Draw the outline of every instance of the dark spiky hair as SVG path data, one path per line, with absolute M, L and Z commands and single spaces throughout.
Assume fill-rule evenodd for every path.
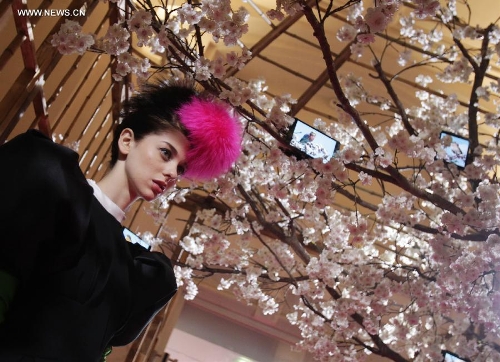
M 176 130 L 181 132 L 187 137 L 189 136 L 188 132 L 179 119 L 177 112 L 183 104 L 190 102 L 197 94 L 193 87 L 186 84 L 169 84 L 163 80 L 155 83 L 149 83 L 142 86 L 139 92 L 134 95 L 125 103 L 121 113 L 122 122 L 114 128 L 113 140 L 111 152 L 111 166 L 115 164 L 119 156 L 118 141 L 121 133 L 124 129 L 129 128 L 134 132 L 134 139 L 138 141 L 150 134 L 154 134 L 162 132 Z

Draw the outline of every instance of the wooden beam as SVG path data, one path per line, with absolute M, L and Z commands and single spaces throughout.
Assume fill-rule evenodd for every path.
M 31 23 L 27 15 L 21 15 L 20 10 L 27 10 L 27 4 L 26 0 L 13 0 L 11 8 L 12 6 L 13 17 L 18 34 L 22 36 L 23 40 L 20 45 L 21 52 L 25 69 L 30 73 L 35 74 L 37 73 L 39 69 L 35 54 L 35 49 L 33 31 Z M 41 121 L 40 131 L 41 131 L 51 138 L 51 132 L 48 117 L 45 97 L 43 89 L 44 81 L 43 77 L 39 77 L 36 89 L 38 90 L 32 100 L 37 121 Z
M 99 142 L 94 154 L 96 159 L 93 165 L 90 161 L 85 168 L 83 166 L 84 174 L 87 176 L 91 175 L 91 171 L 93 170 L 92 177 L 86 177 L 89 178 L 96 179 L 95 176 L 99 169 L 99 167 L 106 167 L 106 159 L 110 153 L 110 148 L 112 141 L 111 141 L 113 137 L 112 133 L 113 129 L 113 125 L 111 117 L 111 108 L 110 106 L 101 123 L 101 128 L 99 132 L 103 131 L 105 135 L 104 137 L 97 138 L 91 142 Z M 107 125 L 106 129 L 102 126 L 105 124 Z M 87 146 L 86 150 L 89 148 Z
M 15 24 L 18 34 L 22 35 L 23 40 L 20 46 L 23 58 L 24 65 L 26 69 L 33 72 L 33 74 L 38 70 L 38 66 L 35 55 L 35 47 L 33 42 L 34 38 L 31 23 L 27 15 L 20 15 L 20 11 L 27 10 L 27 5 L 26 0 L 12 0 L 12 8 L 13 16 Z
M 18 32 L 14 38 L 5 49 L 0 56 L 0 71 L 1 71 L 14 54 L 16 50 L 20 47 L 24 39 L 24 35 Z M 13 0 L 8 0 L 10 1 L 0 2 L 0 22 L 2 22 L 4 16 L 7 16 L 7 11 Z M 49 0 L 44 0 L 38 9 L 46 9 L 53 2 Z M 30 20 L 33 28 L 41 17 L 35 17 Z
M 7 14 L 9 7 L 11 4 L 12 0 L 5 0 L 1 2 L 0 3 L 0 19 L 1 19 L 5 16 L 7 16 Z
M 35 48 L 31 24 L 27 16 L 20 14 L 20 10 L 26 10 L 26 0 L 13 0 L 11 4 L 12 12 L 18 35 L 22 37 L 20 47 L 24 65 L 24 69 L 16 80 L 12 88 L 17 88 L 17 92 L 10 91 L 4 98 L 0 104 L 0 114 L 6 115 L 5 120 L 2 120 L 0 130 L 0 144 L 4 143 L 31 102 L 35 102 L 35 110 L 37 118 L 43 119 L 43 131 L 48 131 L 47 127 L 48 123 L 46 118 L 47 114 L 43 92 L 43 86 L 44 80 L 40 75 L 38 66 L 35 55 Z
M 70 99 L 67 101 L 65 106 L 62 112 L 59 116 L 55 121 L 54 124 L 54 128 L 58 127 L 60 122 L 64 119 L 65 115 L 69 108 L 74 102 L 77 98 L 80 87 L 73 87 L 74 92 L 73 93 Z M 89 67 L 89 68 L 85 74 L 82 79 L 81 84 L 86 82 L 90 77 L 91 74 L 95 68 L 96 62 L 99 61 L 101 55 L 99 54 L 94 61 L 91 67 Z M 107 70 L 107 67 L 102 74 L 99 76 L 101 77 L 104 75 Z M 65 137 L 67 137 L 67 133 L 70 131 L 65 132 Z M 74 127 L 71 123 L 70 128 Z M 74 122 L 76 121 L 76 117 L 74 117 Z
M 112 115 L 112 120 L 113 124 L 118 124 L 120 116 L 123 94 L 123 90 L 124 84 L 123 80 L 119 81 L 115 81 L 111 76 L 111 80 L 113 84 L 111 93 L 112 109 L 111 113 Z M 111 26 L 119 21 L 119 10 L 117 4 L 109 2 L 109 7 L 110 11 L 109 20 L 109 25 Z M 116 73 L 117 61 L 115 55 L 112 62 L 111 67 L 112 74 Z M 114 128 L 112 126 L 112 131 Z M 128 40 L 131 42 L 131 39 Z
M 71 67 L 58 84 L 55 88 L 55 90 L 47 101 L 47 102 L 49 109 L 52 104 L 58 97 L 61 93 L 66 84 L 74 73 L 78 68 L 80 62 L 83 57 L 83 55 L 79 55 L 75 60 L 72 65 Z M 98 60 L 99 58 L 100 54 L 97 58 Z
M 326 68 L 318 77 L 298 99 L 296 104 L 292 105 L 290 116 L 295 116 L 309 101 L 329 80 L 328 70 L 327 72 Z M 338 56 L 336 56 L 334 60 L 337 69 L 340 69 L 349 59 L 351 55 L 350 47 L 352 43 L 348 43 L 343 49 Z
M 5 49 L 0 56 L 0 72 L 4 66 L 13 54 L 15 49 L 17 49 L 22 41 L 22 36 L 16 35 L 14 39 Z M 10 14 L 9 9 L 10 11 L 12 0 L 4 0 L 0 2 L 0 31 L 2 31 L 5 26 L 7 22 L 7 18 Z
M 37 96 L 34 92 L 40 92 L 44 77 L 47 78 L 62 56 L 50 43 L 50 38 L 52 34 L 58 31 L 64 19 L 60 19 L 35 54 L 27 45 L 21 46 L 22 51 L 24 46 L 23 58 L 26 56 L 25 62 L 26 66 L 25 70 L 19 75 L 10 91 L 0 103 L 0 144 L 4 143 L 15 126 L 30 104 Z M 80 9 L 86 2 L 85 0 L 73 0 L 68 7 L 70 9 Z M 12 8 L 14 15 L 20 17 L 16 9 L 24 5 L 22 0 L 12 0 Z M 40 114 L 39 118 L 43 123 L 44 130 L 47 130 L 47 120 L 46 115 Z M 98 1 L 91 1 L 86 13 L 89 14 L 97 5 Z M 29 31 L 20 22 L 21 30 L 28 32 L 24 36 L 28 37 L 27 41 L 29 41 Z M 79 22 L 84 23 L 87 17 L 81 17 Z M 43 108 L 43 104 L 40 104 L 38 109 Z M 31 68 L 38 69 L 36 71 Z M 32 60 L 38 60 L 38 62 Z
M 0 103 L 0 144 L 4 143 L 15 126 L 37 94 L 40 90 L 40 73 L 37 73 L 34 77 L 31 71 L 24 69 L 10 88 L 9 91 Z
M 20 34 L 18 33 L 10 43 L 4 50 L 0 56 L 0 71 L 2 71 L 5 66 L 12 57 L 17 49 L 21 46 L 21 44 L 23 41 L 24 37 Z
M 61 93 L 66 84 L 71 78 L 71 77 L 78 68 L 80 62 L 86 53 L 78 56 L 73 63 L 72 67 L 68 71 L 64 76 L 55 89 L 54 93 L 50 97 L 47 102 L 49 110 L 51 105 L 57 98 Z M 88 79 L 89 74 L 99 61 L 102 55 L 103 54 L 98 54 L 94 62 L 84 78 L 83 82 Z M 97 35 L 106 22 L 106 15 L 100 23 L 95 32 Z
M 86 96 L 84 100 L 79 102 L 79 108 L 76 112 L 76 114 L 72 116 L 73 120 L 65 131 L 64 134 L 64 139 L 66 139 L 72 130 L 75 125 L 78 121 L 78 119 L 82 113 L 86 108 L 87 103 L 89 102 L 92 95 L 95 91 L 99 85 L 101 80 L 110 72 L 110 68 L 106 67 L 100 75 L 96 79 L 98 80 L 94 84 L 92 88 Z M 71 101 L 66 105 L 64 110 L 60 117 L 59 116 L 58 122 L 63 119 L 66 112 L 72 104 L 74 99 L 76 99 L 79 95 L 78 91 L 80 88 L 79 86 L 77 92 L 74 93 Z M 82 96 L 80 93 L 80 100 L 82 100 Z M 81 84 L 85 83 L 83 80 Z M 81 136 L 79 134 L 78 140 Z M 89 69 L 93 70 L 94 68 Z
M 298 12 L 292 16 L 289 16 L 282 21 L 260 40 L 250 49 L 253 57 L 257 56 L 269 45 L 280 35 L 283 33 L 299 20 L 303 16 L 303 12 Z M 230 68 L 226 74 L 226 78 L 234 75 L 238 72 L 238 68 Z M 310 7 L 316 4 L 316 0 L 310 0 L 307 2 Z

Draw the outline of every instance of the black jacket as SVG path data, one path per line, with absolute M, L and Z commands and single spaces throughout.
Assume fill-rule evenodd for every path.
M 176 291 L 175 278 L 170 260 L 161 253 L 152 252 L 124 240 L 122 225 L 99 204 L 79 167 L 77 154 L 68 148 L 58 145 L 37 131 L 30 131 L 0 146 L 0 268 L 20 280 L 20 285 L 4 322 L 0 327 L 0 361 L 59 361 L 86 362 L 99 361 L 106 347 L 127 344 L 134 340 L 153 316 L 169 301 Z

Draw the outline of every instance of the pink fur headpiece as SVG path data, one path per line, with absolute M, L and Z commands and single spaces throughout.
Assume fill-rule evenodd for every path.
M 196 179 L 208 179 L 217 177 L 229 170 L 238 158 L 241 152 L 241 128 L 238 120 L 232 115 L 230 110 L 222 104 L 207 100 L 195 97 L 189 102 L 184 104 L 177 112 L 181 122 L 188 131 L 191 148 L 188 152 L 187 157 L 187 170 L 184 177 Z

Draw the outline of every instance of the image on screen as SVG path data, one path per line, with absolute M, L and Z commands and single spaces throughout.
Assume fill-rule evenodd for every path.
M 149 250 L 151 249 L 151 246 L 134 233 L 127 228 L 123 228 L 123 233 L 125 240 L 134 244 L 136 244 L 140 245 L 146 249 Z
M 467 362 L 469 361 L 461 358 L 460 358 L 454 354 L 451 353 L 447 351 L 445 351 L 443 352 L 444 358 L 443 362 Z
M 466 164 L 467 158 L 470 142 L 469 140 L 453 134 L 446 132 L 441 132 L 440 137 L 441 139 L 446 136 L 450 136 L 452 140 L 451 144 L 445 148 L 446 155 L 445 160 L 446 162 L 453 163 L 459 167 L 464 168 Z
M 290 145 L 298 149 L 310 157 L 315 158 L 322 158 L 324 162 L 326 162 L 331 159 L 340 146 L 339 142 L 305 123 L 296 118 L 296 120 L 293 129 Z

